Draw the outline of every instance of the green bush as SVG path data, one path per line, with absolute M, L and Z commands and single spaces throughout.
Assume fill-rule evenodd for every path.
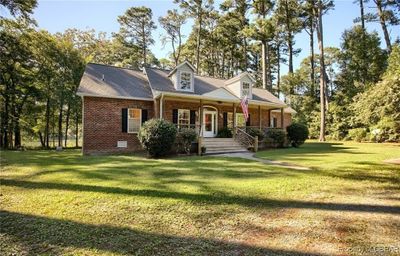
M 381 120 L 374 126 L 370 128 L 371 132 L 371 140 L 375 142 L 399 142 L 400 140 L 400 123 L 390 118 L 386 117 Z
M 278 147 L 283 147 L 285 143 L 286 138 L 286 134 L 284 130 L 279 128 L 274 128 L 272 129 L 270 128 L 266 130 L 265 134 L 265 138 L 267 142 L 271 142 L 277 146 Z
M 367 139 L 367 130 L 364 128 L 353 128 L 355 129 L 350 129 L 348 132 L 348 138 L 355 141 L 359 142 L 363 141 Z
M 250 127 L 246 129 L 246 131 L 249 135 L 254 136 L 252 137 L 258 136 L 258 140 L 261 141 L 263 140 L 265 136 L 263 131 L 257 128 L 252 128 Z
M 171 148 L 173 145 L 176 138 L 177 129 L 176 129 L 175 125 L 167 121 L 158 119 L 151 119 L 143 124 L 139 132 L 138 137 L 140 142 L 145 149 L 151 156 L 156 157 L 163 156 L 170 152 Z
M 231 129 L 226 127 L 225 127 L 221 129 L 220 129 L 217 134 L 217 137 L 220 138 L 232 138 L 233 134 Z
M 307 126 L 303 125 L 305 124 L 295 123 L 293 123 L 286 128 L 287 132 L 288 139 L 291 144 L 293 147 L 297 147 L 303 144 L 308 137 L 309 133 Z
M 192 142 L 196 141 L 197 137 L 197 134 L 195 130 L 190 128 L 182 128 L 177 134 L 176 138 L 176 142 L 178 147 L 178 151 L 180 152 L 184 152 L 188 154 L 190 153 L 191 147 Z

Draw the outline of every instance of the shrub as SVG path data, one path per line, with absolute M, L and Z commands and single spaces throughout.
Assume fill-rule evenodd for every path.
M 140 142 L 145 149 L 151 156 L 156 157 L 162 156 L 167 154 L 171 149 L 174 143 L 176 136 L 177 130 L 174 124 L 164 120 L 156 119 L 151 119 L 143 124 L 139 132 L 138 137 Z
M 252 127 L 248 128 L 247 127 L 246 131 L 249 135 L 254 136 L 252 137 L 258 136 L 258 140 L 261 141 L 263 140 L 265 136 L 263 131 L 257 128 L 250 128 Z
M 386 117 L 381 120 L 375 126 L 371 127 L 371 139 L 376 142 L 399 142 L 400 140 L 400 123 L 391 118 Z
M 350 129 L 348 132 L 348 138 L 355 141 L 360 142 L 364 140 L 366 140 L 367 136 L 367 130 L 364 128 L 353 128 L 355 129 Z
M 176 142 L 178 146 L 178 150 L 181 152 L 184 152 L 188 154 L 190 153 L 192 142 L 194 142 L 197 138 L 197 134 L 195 130 L 190 128 L 182 128 L 178 133 L 176 137 Z
M 287 132 L 288 139 L 290 143 L 291 143 L 293 147 L 297 147 L 303 144 L 308 137 L 309 133 L 307 126 L 304 125 L 299 123 L 293 123 L 286 128 Z
M 220 138 L 232 138 L 233 134 L 231 129 L 226 127 L 225 127 L 221 129 L 220 129 L 217 134 L 217 137 Z
M 272 129 L 270 128 L 266 130 L 265 134 L 265 138 L 267 142 L 271 142 L 275 144 L 278 147 L 283 147 L 285 143 L 286 138 L 286 134 L 284 130 L 279 128 L 280 129 Z

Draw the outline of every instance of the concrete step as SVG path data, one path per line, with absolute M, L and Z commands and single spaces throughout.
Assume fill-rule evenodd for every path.
M 203 155 L 214 155 L 221 154 L 238 153 L 245 153 L 250 151 L 243 149 L 233 150 L 229 150 L 225 151 L 227 150 L 217 151 L 219 150 L 214 151 L 210 151 L 207 149 L 205 154 Z

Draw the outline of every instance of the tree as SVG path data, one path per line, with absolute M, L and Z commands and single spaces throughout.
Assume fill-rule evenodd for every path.
M 151 34 L 152 30 L 156 28 L 156 26 L 152 20 L 152 9 L 145 7 L 130 7 L 125 13 L 125 14 L 118 17 L 118 21 L 121 27 L 119 33 L 120 38 L 128 45 L 136 45 L 140 48 L 142 52 L 142 56 L 143 66 L 147 66 L 148 48 L 150 45 L 155 44 Z
M 167 35 L 161 38 L 163 42 L 164 46 L 167 41 L 171 42 L 171 44 L 173 51 L 172 53 L 175 64 L 176 67 L 179 63 L 183 36 L 181 32 L 182 25 L 186 23 L 186 17 L 178 13 L 176 9 L 172 10 L 168 10 L 167 15 L 159 18 L 159 22 L 162 28 L 166 31 Z
M 322 0 L 318 0 L 318 22 L 317 31 L 318 43 L 320 51 L 320 115 L 321 113 L 320 122 L 321 122 L 320 127 L 320 133 L 319 140 L 321 141 L 325 141 L 325 110 L 326 107 L 325 102 L 325 93 L 326 87 L 325 68 L 324 55 L 323 28 L 322 17 L 323 7 Z
M 400 4 L 395 1 L 387 0 L 372 0 L 375 4 L 377 10 L 376 13 L 368 13 L 366 16 L 366 22 L 379 22 L 382 28 L 383 33 L 387 48 L 390 53 L 391 50 L 391 41 L 387 26 L 392 25 L 400 25 L 400 20 L 397 14 L 396 16 L 396 11 L 400 10 Z
M 254 0 L 253 3 L 253 11 L 257 16 L 257 18 L 250 28 L 250 35 L 255 39 L 261 41 L 262 57 L 261 56 L 262 64 L 262 80 L 263 88 L 272 92 L 272 86 L 271 71 L 269 53 L 270 48 L 269 43 L 274 38 L 275 34 L 273 20 L 271 19 L 267 19 L 267 15 L 271 12 L 273 7 L 273 3 L 269 0 Z
M 37 0 L 22 0 L 24 1 L 16 0 L 0 0 L 0 5 L 1 5 L 8 9 L 11 15 L 15 17 L 21 16 L 22 17 L 28 20 L 30 19 L 29 16 L 37 5 Z
M 204 21 L 209 13 L 213 10 L 213 0 L 174 0 L 174 3 L 178 3 L 180 7 L 184 10 L 184 14 L 189 17 L 195 19 L 196 33 L 197 33 L 196 38 L 196 71 L 198 74 L 200 63 L 200 55 L 202 28 L 204 24 Z

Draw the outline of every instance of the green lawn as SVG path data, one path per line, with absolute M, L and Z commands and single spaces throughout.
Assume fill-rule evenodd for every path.
M 41 151 L 1 152 L 0 255 L 52 255 L 56 254 L 81 255 L 271 255 L 341 255 L 366 253 L 370 255 L 376 250 L 384 250 L 385 254 L 395 254 L 400 252 L 400 167 L 382 163 L 384 159 L 400 157 L 400 145 L 346 143 L 306 143 L 302 148 L 264 151 L 257 153 L 258 157 L 309 166 L 311 170 L 292 170 L 242 159 L 214 157 L 185 157 L 157 160 L 144 158 L 140 156 L 100 156 L 84 157 L 76 150 L 57 152 Z

